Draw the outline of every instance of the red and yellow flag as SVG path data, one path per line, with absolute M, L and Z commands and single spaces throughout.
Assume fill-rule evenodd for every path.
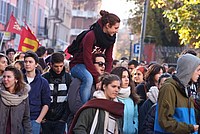
M 20 42 L 20 43 L 18 47 L 18 50 L 24 52 L 29 51 L 27 50 L 32 50 L 34 52 L 37 50 L 40 45 L 39 41 L 37 39 L 28 26 L 26 27 L 28 28 L 22 27 Z
M 13 15 L 13 12 L 10 17 L 9 21 L 7 25 L 6 31 L 9 32 L 19 34 L 21 33 L 21 28 L 16 19 Z

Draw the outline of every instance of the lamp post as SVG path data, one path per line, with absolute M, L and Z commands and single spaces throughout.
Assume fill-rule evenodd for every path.
M 140 42 L 140 46 L 139 57 L 139 61 L 141 61 L 143 56 L 143 51 L 144 41 L 146 29 L 146 25 L 147 17 L 148 9 L 149 1 L 151 0 L 145 0 L 144 5 L 144 11 L 142 19 L 141 33 Z
M 131 32 L 130 34 L 130 51 L 129 60 L 133 59 L 132 58 L 132 47 L 133 49 L 132 44 L 134 37 L 134 36 Z

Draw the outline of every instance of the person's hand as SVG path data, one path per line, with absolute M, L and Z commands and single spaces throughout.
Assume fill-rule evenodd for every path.
M 42 121 L 41 119 L 37 118 L 35 121 L 40 124 Z
M 101 88 L 101 82 L 97 82 L 99 83 L 96 83 L 96 90 L 100 90 Z
M 194 125 L 194 131 L 198 131 L 199 125 Z

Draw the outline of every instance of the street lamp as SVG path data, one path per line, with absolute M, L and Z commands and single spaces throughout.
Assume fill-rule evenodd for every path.
M 130 35 L 130 51 L 129 60 L 131 60 L 132 56 L 132 43 L 134 39 L 134 36 L 131 32 Z
M 141 32 L 140 43 L 139 59 L 139 61 L 144 60 L 142 59 L 143 55 L 143 51 L 144 41 L 146 31 L 146 27 L 147 17 L 148 9 L 149 1 L 151 0 L 145 0 L 144 5 L 144 12 L 142 18 Z

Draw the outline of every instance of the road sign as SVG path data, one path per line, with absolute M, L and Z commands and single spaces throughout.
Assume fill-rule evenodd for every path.
M 139 43 L 135 43 L 137 44 L 134 44 L 134 52 L 133 50 L 134 54 L 139 54 L 140 48 L 140 47 Z

